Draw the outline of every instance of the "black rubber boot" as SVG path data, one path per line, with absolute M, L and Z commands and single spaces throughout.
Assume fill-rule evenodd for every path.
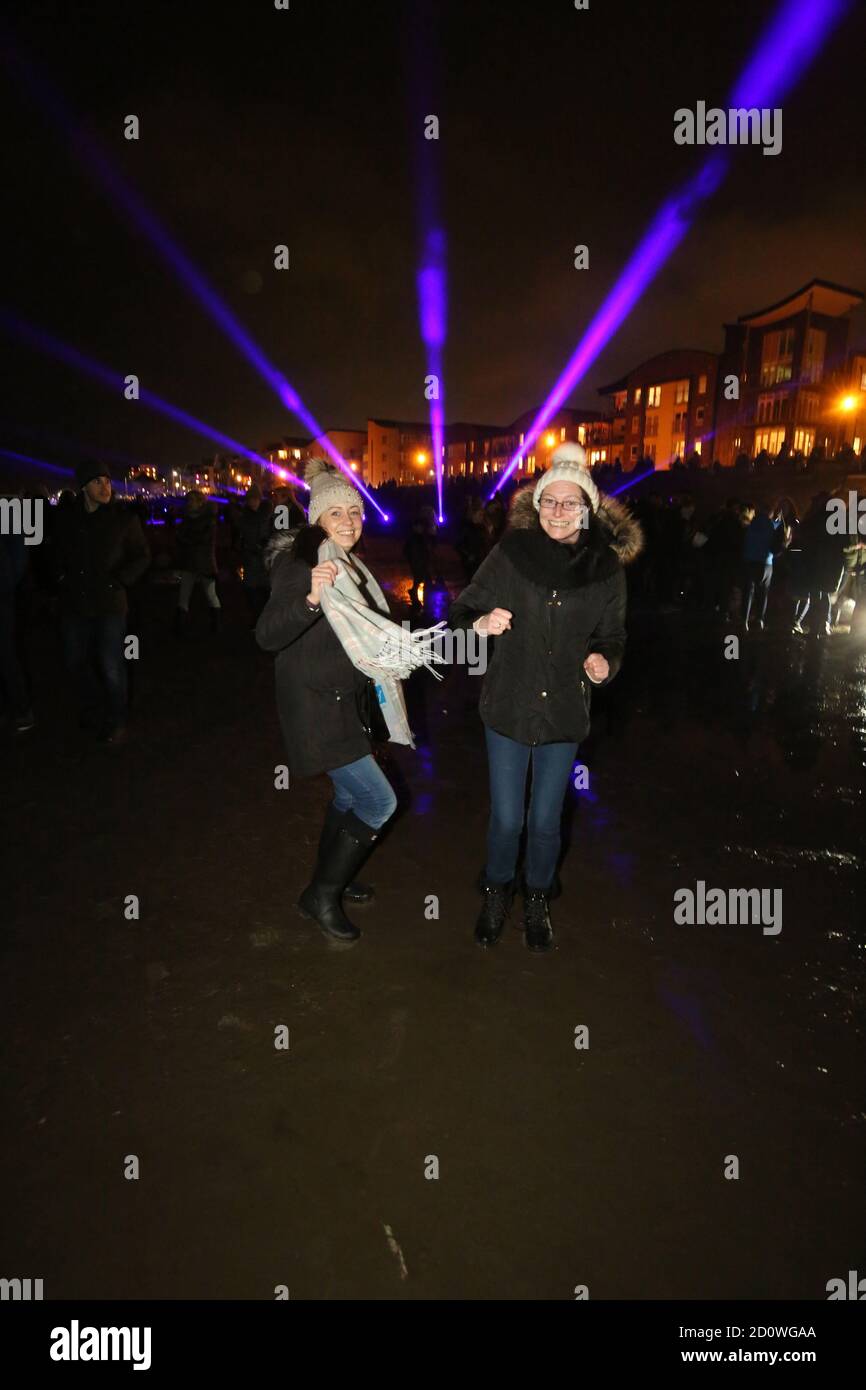
M 489 948 L 497 944 L 502 934 L 514 898 L 514 884 L 513 880 L 505 884 L 488 883 L 485 876 L 480 885 L 484 901 L 475 928 L 474 935 L 475 943 L 484 948 Z
M 526 947 L 531 951 L 542 952 L 552 949 L 554 945 L 553 931 L 548 908 L 549 890 L 532 888 L 527 885 L 524 894 L 524 926 Z
M 346 813 L 337 810 L 332 801 L 327 808 L 320 838 L 317 854 L 317 863 L 319 862 L 338 832 Z M 368 903 L 374 896 L 373 886 L 353 880 L 343 889 L 343 897 L 350 902 L 360 904 Z
M 361 933 L 342 912 L 341 899 L 345 887 L 367 856 L 378 837 L 378 832 L 358 818 L 350 811 L 346 815 L 334 838 L 317 864 L 313 879 L 299 899 L 298 908 L 303 917 L 315 920 L 324 933 L 336 940 L 348 943 L 357 940 Z

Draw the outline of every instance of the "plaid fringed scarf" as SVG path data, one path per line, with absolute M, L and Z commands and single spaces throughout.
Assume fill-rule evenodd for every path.
M 355 555 L 351 559 L 337 543 L 329 539 L 319 546 L 318 562 L 335 561 L 338 572 L 334 585 L 321 587 L 322 611 L 354 666 L 375 681 L 381 710 L 387 724 L 390 741 L 414 747 L 401 681 L 423 665 L 439 680 L 443 678 L 434 668 L 434 663 L 442 663 L 445 659 L 435 651 L 435 642 L 445 627 L 444 621 L 423 630 L 409 631 L 391 620 L 386 598 L 372 573 Z M 360 582 L 352 568 L 363 576 L 367 593 L 375 607 L 370 606 L 360 591 Z

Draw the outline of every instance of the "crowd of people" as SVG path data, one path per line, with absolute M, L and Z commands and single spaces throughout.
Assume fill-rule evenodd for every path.
M 866 543 L 862 536 L 835 534 L 828 524 L 829 491 L 815 493 L 801 518 L 789 496 L 770 502 L 749 503 L 729 496 L 723 506 L 701 519 L 694 498 L 688 493 L 668 499 L 653 491 L 634 504 L 647 542 L 636 576 L 636 592 L 665 611 L 682 604 L 742 626 L 745 631 L 764 631 L 773 581 L 779 587 L 778 625 L 820 642 L 852 618 L 866 571 Z
M 293 487 L 279 483 L 266 497 L 258 485 L 226 504 L 193 489 L 171 510 L 169 532 L 155 532 L 140 504 L 115 499 L 106 465 L 86 460 L 77 470 L 75 490 L 63 491 L 57 505 L 46 509 L 46 535 L 42 546 L 25 548 L 22 538 L 9 533 L 0 537 L 0 678 L 5 714 L 16 731 L 26 733 L 36 723 L 23 648 L 34 594 L 47 595 L 57 618 L 66 668 L 77 687 L 81 722 L 112 744 L 127 739 L 127 680 L 122 641 L 133 623 L 136 586 L 149 567 L 154 540 L 169 548 L 165 558 L 177 577 L 174 627 L 181 636 L 188 630 L 194 592 L 200 588 L 211 630 L 217 632 L 222 620 L 219 538 L 229 549 L 245 599 L 250 627 L 254 627 L 272 592 L 266 556 L 274 536 L 294 531 L 305 522 L 305 507 Z M 860 535 L 834 535 L 826 524 L 829 493 L 818 491 L 802 514 L 787 495 L 768 504 L 731 497 L 708 511 L 691 491 L 663 492 L 655 487 L 635 495 L 630 507 L 644 534 L 644 549 L 628 572 L 631 601 L 669 613 L 682 608 L 760 633 L 767 623 L 819 641 L 849 625 L 864 583 L 866 544 Z M 411 579 L 409 598 L 414 617 L 422 616 L 434 588 L 443 588 L 444 548 L 453 544 L 467 586 L 501 542 L 508 522 L 508 504 L 501 492 L 486 501 L 466 488 L 449 498 L 449 510 L 463 504 L 448 532 L 438 525 L 433 504 L 412 505 L 412 488 L 398 499 L 404 530 L 403 556 Z
M 680 609 L 759 633 L 775 596 L 774 622 L 820 641 L 851 614 L 862 584 L 866 547 L 860 535 L 836 535 L 827 523 L 829 493 L 817 492 L 802 516 L 789 496 L 767 504 L 730 497 L 703 516 L 692 493 L 648 491 L 627 505 L 600 489 L 580 444 L 561 444 L 546 471 L 521 483 L 510 498 L 468 496 L 450 538 L 463 569 L 464 587 L 450 608 L 449 624 L 495 638 L 479 702 L 489 767 L 490 805 L 486 860 L 477 882 L 483 900 L 474 938 L 486 950 L 497 943 L 518 890 L 523 894 L 525 942 L 531 950 L 546 951 L 554 943 L 548 903 L 556 895 L 562 807 L 577 748 L 588 732 L 592 688 L 613 680 L 624 657 L 627 599 L 669 614 Z M 349 478 L 318 460 L 308 466 L 306 506 L 287 485 L 264 497 L 259 486 L 224 506 L 192 489 L 172 523 L 169 561 L 176 577 L 175 628 L 184 637 L 197 587 L 214 632 L 221 622 L 218 526 L 227 536 L 259 647 L 274 654 L 277 700 L 291 777 L 327 774 L 334 786 L 310 879 L 298 907 L 334 941 L 351 943 L 361 934 L 343 904 L 370 902 L 373 890 L 356 876 L 395 810 L 396 797 L 374 752 L 385 739 L 413 746 L 400 684 L 424 658 L 425 628 L 407 633 L 391 620 L 389 603 L 363 556 L 364 499 Z M 80 723 L 111 745 L 128 737 L 128 677 L 125 645 L 137 629 L 136 594 L 153 558 L 148 530 L 136 506 L 114 499 L 107 466 L 89 459 L 78 467 L 75 487 L 48 510 L 43 544 L 30 548 L 6 527 L 0 541 L 0 683 L 13 730 L 24 735 L 36 724 L 22 641 L 33 593 L 44 594 L 56 618 L 66 670 L 77 692 Z M 406 515 L 403 557 L 411 574 L 410 602 L 416 618 L 423 616 L 430 588 L 442 583 L 444 538 L 431 505 Z

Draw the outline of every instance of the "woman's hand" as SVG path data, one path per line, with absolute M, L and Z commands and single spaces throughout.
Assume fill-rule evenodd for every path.
M 502 608 L 495 608 L 475 621 L 473 627 L 477 632 L 482 634 L 497 635 L 511 628 L 512 613 Z
M 334 561 L 325 561 L 315 566 L 312 570 L 312 585 L 311 590 L 307 597 L 307 602 L 311 605 L 316 606 L 320 604 L 322 588 L 333 585 L 338 573 L 337 566 Z
M 605 680 L 609 673 L 609 664 L 605 657 L 598 653 L 591 653 L 583 663 L 583 667 L 590 680 L 595 683 L 599 683 Z

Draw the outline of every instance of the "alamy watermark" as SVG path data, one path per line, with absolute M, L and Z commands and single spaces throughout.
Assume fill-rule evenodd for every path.
M 44 499 L 23 499 L 17 496 L 0 495 L 0 535 L 23 535 L 25 545 L 38 545 L 42 543 L 44 532 Z
M 465 665 L 470 675 L 483 676 L 487 669 L 487 635 L 476 632 L 473 628 L 453 630 L 446 628 L 431 638 L 430 647 L 434 665 Z M 413 630 L 411 623 L 407 620 L 403 620 L 400 625 L 405 633 L 411 634 Z
M 857 491 L 849 490 L 847 500 L 841 496 L 828 499 L 826 506 L 827 517 L 826 529 L 829 535 L 857 535 L 866 536 L 866 498 L 859 499 Z
M 777 156 L 782 150 L 782 108 L 712 108 L 708 110 L 706 101 L 697 101 L 695 110 L 680 108 L 674 112 L 674 141 L 679 145 L 714 145 L 761 144 L 765 156 Z
M 152 1329 L 148 1327 L 110 1327 L 80 1326 L 78 1319 L 72 1319 L 70 1327 L 58 1326 L 51 1330 L 50 1358 L 55 1361 L 119 1361 L 132 1362 L 134 1371 L 150 1369 L 151 1364 L 151 1349 Z
M 674 893 L 674 922 L 679 925 L 762 925 L 764 935 L 778 935 L 782 929 L 782 889 L 735 888 L 731 889 L 712 888 L 708 889 L 704 880 L 698 880 L 694 888 L 679 888 Z
M 43 1279 L 0 1278 L 0 1301 L 41 1301 L 43 1297 Z

